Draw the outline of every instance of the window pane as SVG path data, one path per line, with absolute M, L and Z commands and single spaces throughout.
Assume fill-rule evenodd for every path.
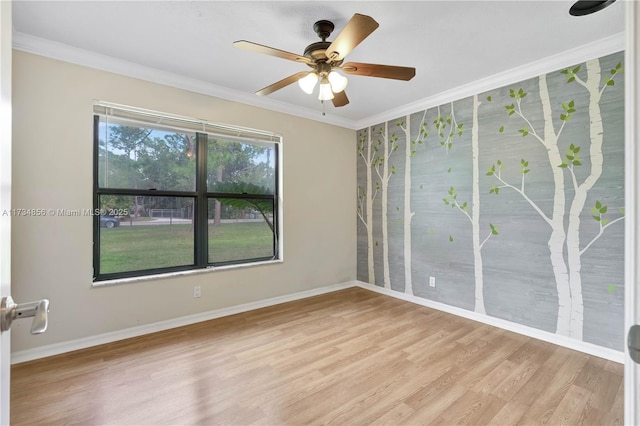
M 217 199 L 209 199 L 208 204 L 209 217 L 208 234 L 208 255 L 209 263 L 231 262 L 248 259 L 263 258 L 271 258 L 275 257 L 274 248 L 274 232 L 273 201 L 269 200 L 245 198 L 244 199 L 221 198 Z
M 194 199 L 190 197 L 163 197 L 111 195 L 101 195 L 99 201 L 101 212 L 107 213 L 100 217 L 100 273 L 105 274 L 189 265 L 194 265 L 194 240 L 193 211 Z
M 183 191 L 195 191 L 195 134 L 178 132 L 150 126 L 141 127 L 133 124 L 122 123 L 101 117 L 99 127 L 99 136 L 98 183 L 101 188 L 148 189 Z
M 209 134 L 207 165 L 207 192 L 214 192 L 248 194 L 273 194 L 275 190 L 276 175 L 275 171 L 276 155 L 275 144 L 271 143 L 255 142 L 255 143 L 216 139 Z

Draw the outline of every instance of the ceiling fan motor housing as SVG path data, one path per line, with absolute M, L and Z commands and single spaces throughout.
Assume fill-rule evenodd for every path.
M 317 42 L 311 44 L 306 47 L 304 52 L 304 56 L 309 58 L 315 61 L 322 61 L 328 59 L 325 53 L 327 49 L 331 44 L 331 42 L 325 41 Z M 308 65 L 312 66 L 311 64 Z
M 312 43 L 306 47 L 303 55 L 308 58 L 312 59 L 316 63 L 323 63 L 327 61 L 326 51 L 333 42 L 327 41 L 327 39 L 335 28 L 333 22 L 326 20 L 318 20 L 313 26 L 313 28 L 316 33 L 323 41 Z M 334 66 L 339 66 L 343 61 L 335 61 L 331 63 Z M 316 68 L 315 64 L 308 64 L 311 68 Z M 319 72 L 322 71 L 318 69 Z

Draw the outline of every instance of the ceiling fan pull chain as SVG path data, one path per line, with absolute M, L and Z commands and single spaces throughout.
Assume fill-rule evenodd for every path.
M 325 107 L 324 100 L 321 100 L 322 108 L 322 114 L 323 116 L 327 115 L 325 113 Z

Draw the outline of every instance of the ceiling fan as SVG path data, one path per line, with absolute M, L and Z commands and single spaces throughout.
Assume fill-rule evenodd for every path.
M 347 79 L 336 71 L 339 70 L 346 74 L 393 79 L 408 81 L 415 76 L 415 68 L 354 62 L 343 63 L 346 55 L 350 52 L 380 26 L 372 17 L 355 13 L 333 42 L 327 40 L 334 28 L 334 24 L 327 20 L 320 20 L 313 25 L 313 29 L 322 41 L 313 43 L 306 47 L 303 55 L 296 54 L 251 42 L 244 40 L 240 40 L 233 43 L 235 47 L 250 51 L 269 55 L 306 64 L 313 70 L 299 72 L 270 85 L 256 92 L 260 96 L 268 95 L 297 81 L 302 89 L 311 95 L 317 82 L 320 81 L 318 100 L 332 100 L 334 107 L 346 106 L 349 102 L 344 90 L 347 84 Z

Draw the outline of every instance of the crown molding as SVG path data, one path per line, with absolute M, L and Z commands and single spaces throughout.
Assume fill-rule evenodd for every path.
M 78 48 L 19 32 L 14 32 L 12 39 L 13 49 L 100 70 L 114 73 L 210 96 L 308 119 L 351 129 L 355 129 L 355 121 L 338 116 L 329 114 L 321 116 L 318 111 L 293 105 L 269 98 L 262 97 L 191 78 L 124 60 Z
M 354 130 L 358 130 L 416 112 L 524 80 L 594 58 L 617 52 L 625 49 L 625 32 L 621 32 L 594 42 L 536 61 L 522 65 L 409 104 L 358 120 L 352 120 L 330 114 L 319 116 L 318 111 L 293 105 L 269 98 L 256 96 L 210 83 L 89 51 L 20 32 L 14 32 L 12 41 L 14 49 L 84 66 L 140 79 L 231 101 L 266 109 Z
M 624 50 L 626 40 L 624 31 L 610 36 L 546 58 L 513 68 L 473 82 L 445 91 L 433 96 L 360 120 L 356 122 L 356 130 L 372 126 L 423 110 L 478 94 L 531 78 L 596 58 Z

